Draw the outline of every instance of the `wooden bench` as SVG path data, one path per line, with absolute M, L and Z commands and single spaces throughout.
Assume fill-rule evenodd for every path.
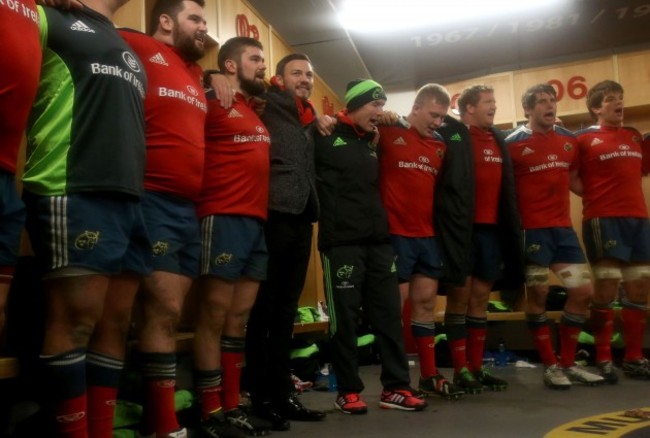
M 19 362 L 17 358 L 9 357 L 0 357 L 0 380 L 4 379 L 8 379 L 17 377 L 19 373 Z

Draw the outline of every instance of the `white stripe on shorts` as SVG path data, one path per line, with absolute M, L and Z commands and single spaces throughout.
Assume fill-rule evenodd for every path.
M 51 269 L 57 269 L 68 265 L 68 259 L 67 244 L 68 240 L 67 227 L 67 218 L 66 214 L 67 210 L 68 196 L 52 196 L 50 199 L 50 230 L 52 237 L 51 243 L 52 255 L 52 262 Z
M 210 268 L 211 249 L 212 241 L 213 228 L 214 216 L 210 215 L 202 219 L 201 224 L 201 242 L 202 246 L 201 267 L 201 275 L 205 275 L 209 274 Z

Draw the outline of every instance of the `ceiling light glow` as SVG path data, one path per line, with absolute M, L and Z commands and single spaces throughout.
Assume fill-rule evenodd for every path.
M 402 30 L 421 27 L 445 25 L 461 21 L 466 22 L 473 19 L 489 19 L 501 15 L 510 15 L 538 9 L 548 10 L 568 1 L 566 0 L 538 0 L 532 1 L 518 0 L 385 0 L 346 0 L 339 14 L 339 20 L 346 29 L 355 32 L 382 32 Z

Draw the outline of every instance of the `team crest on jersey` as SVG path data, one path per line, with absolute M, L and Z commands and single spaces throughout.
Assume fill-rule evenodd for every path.
M 523 156 L 529 155 L 534 153 L 534 150 L 527 146 L 525 146 L 521 153 L 522 157 Z
M 338 278 L 343 279 L 350 279 L 352 275 L 354 269 L 354 265 L 343 265 L 337 270 L 336 275 Z
M 234 108 L 232 108 L 228 115 L 228 118 L 243 118 L 243 115 Z
M 539 244 L 531 244 L 526 248 L 526 252 L 529 254 L 531 254 L 539 252 L 541 248 L 541 245 Z
M 85 250 L 92 250 L 99 241 L 100 233 L 99 231 L 89 231 L 87 230 L 82 233 L 76 237 L 74 244 L 76 249 Z
M 149 59 L 150 62 L 165 66 L 167 66 L 169 65 L 160 52 L 158 52 L 158 53 L 151 57 Z
M 169 247 L 169 243 L 167 242 L 161 241 L 157 241 L 153 244 L 152 248 L 152 252 L 154 257 L 162 256 L 166 255 L 167 252 Z
M 564 146 L 564 150 L 568 152 L 572 150 L 572 145 L 569 143 L 565 143 Z
M 641 141 L 639 137 L 637 136 L 633 136 L 633 140 L 635 143 L 639 143 Z
M 436 152 L 436 153 L 439 158 L 443 158 L 444 154 L 443 150 L 440 148 L 438 148 Z
M 399 137 L 393 141 L 393 144 L 398 145 L 406 145 L 406 141 L 401 136 Z
M 590 146 L 595 146 L 603 143 L 603 140 L 600 139 L 596 137 L 597 138 L 594 138 L 590 144 Z
M 215 257 L 215 265 L 218 266 L 222 266 L 228 264 L 232 261 L 233 255 L 230 253 L 226 253 L 224 252 Z

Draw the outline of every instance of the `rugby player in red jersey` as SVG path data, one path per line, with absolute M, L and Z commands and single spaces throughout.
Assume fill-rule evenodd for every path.
M 549 84 L 538 84 L 526 90 L 522 97 L 522 103 L 528 122 L 514 131 L 506 139 L 513 165 L 517 194 L 517 202 L 524 232 L 524 247 L 526 263 L 526 279 L 527 295 L 526 312 L 528 324 L 545 369 L 543 376 L 544 383 L 551 388 L 567 389 L 575 382 L 591 385 L 603 383 L 604 379 L 575 365 L 575 356 L 579 334 L 586 320 L 588 306 L 593 290 L 589 270 L 577 236 L 572 227 L 570 215 L 570 169 L 576 157 L 576 138 L 570 131 L 555 125 L 557 106 L 555 89 Z M 568 290 L 567 298 L 560 324 L 560 355 L 559 364 L 553 348 L 550 329 L 546 313 L 546 300 L 549 290 L 549 274 L 551 270 Z
M 595 281 L 595 288 L 591 312 L 591 323 L 596 342 L 596 360 L 602 376 L 609 382 L 615 383 L 617 379 L 612 363 L 611 346 L 614 312 L 612 307 L 622 285 L 623 292 L 621 297 L 623 330 L 625 345 L 623 373 L 632 378 L 650 379 L 650 363 L 642 354 L 642 342 L 646 324 L 650 272 L 650 224 L 641 182 L 642 172 L 642 136 L 636 129 L 623 126 L 624 107 L 622 85 L 607 79 L 595 85 L 588 92 L 586 98 L 587 108 L 597 124 L 577 132 L 578 144 L 578 166 L 572 174 L 574 191 L 583 197 L 583 238 Z
M 201 189 L 205 153 L 204 128 L 207 110 L 206 98 L 202 88 L 202 69 L 195 63 L 203 56 L 207 29 L 202 0 L 158 0 L 154 5 L 150 19 L 151 36 L 134 31 L 123 29 L 120 33 L 142 60 L 148 77 L 148 86 L 145 107 L 147 157 L 144 186 L 143 211 L 152 243 L 153 272 L 143 280 L 141 291 L 142 323 L 138 333 L 138 362 L 144 381 L 143 420 L 141 426 L 141 435 L 149 437 L 186 437 L 186 431 L 179 426 L 175 413 L 176 343 L 174 337 L 185 297 L 194 278 L 198 276 L 200 249 L 200 233 L 195 204 Z M 205 427 L 229 427 L 222 416 L 213 416 Z
M 201 223 L 203 249 L 199 285 L 199 305 L 194 342 L 194 361 L 197 372 L 204 376 L 205 385 L 200 389 L 203 410 L 209 412 L 224 411 L 226 419 L 244 432 L 258 436 L 268 434 L 271 424 L 254 416 L 239 408 L 240 381 L 245 349 L 245 327 L 261 281 L 266 278 L 268 254 L 265 241 L 264 226 L 267 219 L 270 169 L 270 135 L 254 109 L 254 98 L 265 91 L 264 77 L 266 69 L 262 44 L 254 38 L 236 37 L 228 40 L 219 48 L 218 67 L 236 92 L 232 107 L 225 109 L 213 89 L 208 92 L 208 113 L 205 130 L 206 152 L 204 179 L 197 210 Z
M 410 114 L 400 124 L 379 127 L 380 138 L 378 154 L 380 162 L 380 189 L 388 220 L 391 242 L 397 255 L 396 264 L 402 301 L 408 299 L 411 306 L 411 330 L 418 349 L 420 368 L 419 392 L 426 395 L 437 394 L 447 398 L 457 398 L 465 392 L 448 380 L 439 372 L 435 362 L 435 332 L 434 313 L 439 279 L 442 272 L 442 258 L 434 228 L 434 195 L 436 184 L 442 165 L 446 147 L 441 136 L 434 131 L 441 125 L 450 105 L 450 98 L 447 90 L 437 84 L 427 84 L 418 91 Z

